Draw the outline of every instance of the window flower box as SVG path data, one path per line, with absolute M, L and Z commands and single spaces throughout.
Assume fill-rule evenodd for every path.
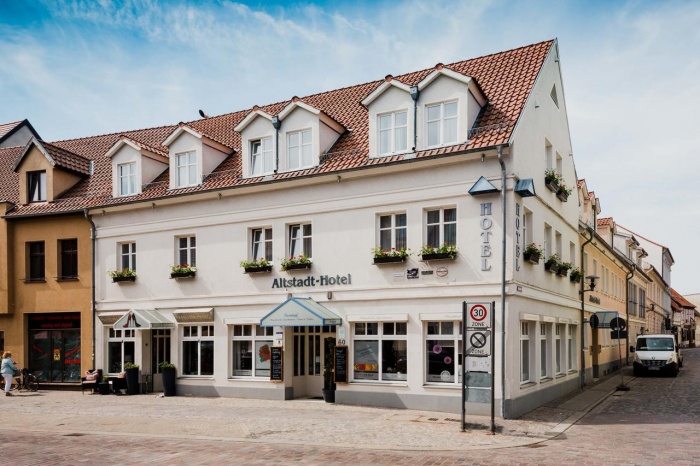
M 456 258 L 456 254 L 444 253 L 436 253 L 432 254 L 422 254 L 420 258 L 424 261 L 439 260 L 455 260 Z
M 557 193 L 557 198 L 558 198 L 563 202 L 567 202 L 570 193 L 562 189 L 560 189 Z
M 556 254 L 552 254 L 547 260 L 544 265 L 546 270 L 549 272 L 553 273 L 557 273 L 559 269 L 559 263 L 560 265 L 559 256 Z
M 420 253 L 422 261 L 437 260 L 455 260 L 457 256 L 457 249 L 456 245 L 450 244 L 444 244 L 439 247 L 434 247 L 425 245 L 421 249 Z
M 128 268 L 124 268 L 120 270 L 109 271 L 108 274 L 112 279 L 114 283 L 125 282 L 135 282 L 137 274 L 134 270 Z
M 563 262 L 558 265 L 558 268 L 557 275 L 561 277 L 565 277 L 567 276 L 569 271 L 572 267 L 572 264 L 571 264 L 567 262 Z
M 538 264 L 541 257 L 543 253 L 542 248 L 535 243 L 531 243 L 525 247 L 524 252 L 524 260 L 533 264 Z
M 178 278 L 192 278 L 196 276 L 196 272 L 194 271 L 190 271 L 192 272 L 173 272 L 170 274 L 171 278 L 177 279 Z
M 117 277 L 112 277 L 112 279 L 114 283 L 128 282 L 135 282 L 136 278 L 136 276 L 121 276 Z
M 272 271 L 272 266 L 269 261 L 264 258 L 254 259 L 251 261 L 241 261 L 240 264 L 244 269 L 244 273 L 268 273 Z
M 559 183 L 561 180 L 561 176 L 556 173 L 554 169 L 546 169 L 545 172 L 545 184 L 548 189 L 556 194 L 559 190 Z
M 196 267 L 190 266 L 187 263 L 182 265 L 176 265 L 171 267 L 171 275 L 170 273 L 171 278 L 191 278 L 195 277 L 196 273 Z
M 374 257 L 373 262 L 375 264 L 400 263 L 402 263 L 406 262 L 406 257 L 396 256 L 385 256 L 383 257 Z
M 570 273 L 569 277 L 571 282 L 574 283 L 580 283 L 582 279 L 582 274 L 578 268 L 573 268 Z
M 284 271 L 295 270 L 310 269 L 312 265 L 311 259 L 303 254 L 295 257 L 293 256 L 287 259 L 283 259 L 281 262 L 281 270 Z
M 406 262 L 407 257 L 412 253 L 404 247 L 399 249 L 393 248 L 390 250 L 384 250 L 378 247 L 372 249 L 373 257 L 373 264 L 403 263 Z

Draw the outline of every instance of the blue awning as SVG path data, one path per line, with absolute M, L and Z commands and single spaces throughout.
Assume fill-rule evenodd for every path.
M 274 309 L 260 320 L 260 325 L 263 327 L 282 326 L 280 327 L 297 326 L 316 326 L 339 325 L 342 323 L 342 319 L 324 306 L 310 298 L 303 298 L 291 297 Z

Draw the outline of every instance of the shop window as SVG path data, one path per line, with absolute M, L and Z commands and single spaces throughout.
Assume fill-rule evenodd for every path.
M 136 270 L 136 242 L 128 242 L 126 243 L 121 243 L 118 245 L 119 263 L 119 269 L 125 269 Z
M 288 257 L 297 257 L 302 255 L 311 258 L 312 256 L 312 224 L 295 224 L 293 225 L 289 225 L 289 246 Z
M 27 268 L 28 272 L 25 280 L 29 282 L 41 282 L 45 281 L 45 244 L 42 240 L 38 242 L 31 242 L 27 243 Z
M 462 366 L 461 337 L 461 321 L 435 321 L 426 323 L 426 382 L 450 384 L 461 383 L 461 375 L 460 370 Z M 459 377 L 454 377 L 456 373 Z
M 531 326 L 529 322 L 521 321 L 520 342 L 521 364 L 521 383 L 527 383 L 531 382 L 531 355 L 530 340 Z
M 78 250 L 77 239 L 67 239 L 63 240 L 59 240 L 59 262 L 58 266 L 59 274 L 58 280 L 74 280 L 78 279 Z
M 233 361 L 232 374 L 235 377 L 270 377 L 270 367 L 273 327 L 264 327 L 252 325 L 234 325 L 232 339 L 232 363 Z
M 428 210 L 426 213 L 426 245 L 437 249 L 443 245 L 456 245 L 456 231 L 457 225 L 456 212 L 456 208 L 443 208 L 445 209 Z
M 177 237 L 177 247 L 178 261 L 177 265 L 195 267 L 196 265 L 196 237 L 194 236 Z
M 384 251 L 389 251 L 393 249 L 400 250 L 407 247 L 407 217 L 405 213 L 397 213 L 393 214 L 383 215 L 379 216 L 379 248 Z
M 46 171 L 27 172 L 27 178 L 28 198 L 29 202 L 42 202 L 47 200 L 46 179 Z
M 183 327 L 182 355 L 183 359 L 183 375 L 202 376 L 209 376 L 213 375 L 214 361 L 214 325 L 187 325 Z
M 115 374 L 123 371 L 123 368 L 126 363 L 135 363 L 135 329 L 116 329 L 112 327 L 108 330 L 107 372 Z
M 354 356 L 354 379 L 358 381 L 406 381 L 408 364 L 407 353 L 407 322 L 356 322 L 354 326 L 353 336 Z
M 265 259 L 270 262 L 273 260 L 273 248 L 272 250 L 273 242 L 273 237 L 272 228 L 258 228 L 251 230 L 251 245 L 252 247 L 250 259 L 255 260 Z

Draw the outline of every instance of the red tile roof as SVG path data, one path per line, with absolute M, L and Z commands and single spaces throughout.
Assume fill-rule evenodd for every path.
M 428 157 L 490 147 L 508 142 L 546 57 L 555 42 L 550 40 L 520 48 L 446 65 L 451 70 L 474 78 L 490 102 L 480 116 L 468 142 L 449 147 L 420 151 L 415 157 Z M 369 159 L 369 122 L 368 111 L 360 102 L 384 81 L 380 80 L 308 96 L 298 99 L 320 110 L 348 129 L 334 146 L 332 152 L 323 156 L 319 167 L 274 175 L 274 179 L 284 179 L 372 166 L 403 160 L 403 155 Z M 169 151 L 161 144 L 178 125 L 173 125 L 56 142 L 51 144 L 95 162 L 93 175 L 80 182 L 53 203 L 18 205 L 11 215 L 29 215 L 64 211 L 125 202 L 124 198 L 112 199 L 111 164 L 103 155 L 122 135 L 158 153 Z M 167 190 L 167 172 L 146 187 L 140 195 L 128 198 L 134 201 L 255 183 L 262 179 L 243 179 L 240 157 L 240 134 L 232 131 L 252 109 L 186 122 L 187 125 L 211 139 L 236 150 L 198 186 L 176 190 Z M 409 86 L 418 83 L 435 69 L 428 69 L 393 77 Z M 291 100 L 259 107 L 262 111 L 275 115 L 290 103 Z
M 611 217 L 607 217 L 609 218 L 598 218 L 597 221 L 597 226 L 609 226 L 613 224 L 613 218 Z
M 676 302 L 680 307 L 685 308 L 695 309 L 696 307 L 693 303 L 689 302 L 686 298 L 681 295 L 675 290 L 671 287 L 671 294 L 672 300 Z
M 42 141 L 42 145 L 54 160 L 56 166 L 67 170 L 76 172 L 80 174 L 89 175 L 90 173 L 90 160 L 66 150 L 48 143 Z

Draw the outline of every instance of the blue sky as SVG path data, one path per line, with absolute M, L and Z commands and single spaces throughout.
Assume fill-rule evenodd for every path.
M 691 240 L 700 231 L 700 190 L 695 176 L 700 172 L 700 159 L 695 152 L 700 96 L 700 2 L 690 1 L 521 1 L 516 0 L 307 2 L 210 0 L 200 2 L 141 0 L 106 1 L 16 0 L 0 2 L 0 123 L 28 118 L 40 134 L 48 141 L 176 123 L 198 118 L 199 108 L 212 116 L 355 84 L 513 48 L 553 38 L 559 39 L 566 100 L 577 172 L 602 201 L 602 215 L 670 248 L 675 260 L 671 285 L 682 293 L 700 293 L 700 283 L 693 268 L 700 263 L 700 253 Z

